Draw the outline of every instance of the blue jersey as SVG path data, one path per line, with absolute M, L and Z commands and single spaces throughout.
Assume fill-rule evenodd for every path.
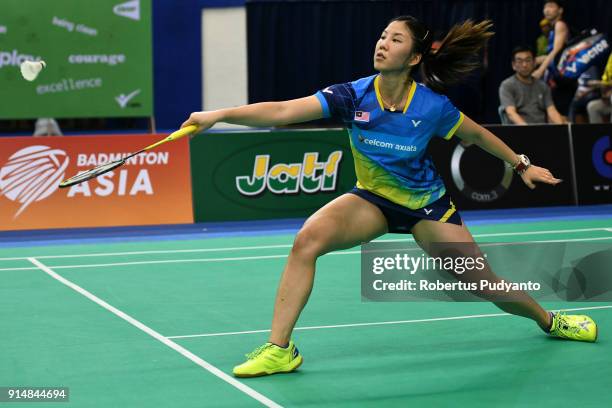
M 405 106 L 395 112 L 385 111 L 378 85 L 379 76 L 375 75 L 348 83 L 333 85 L 315 94 L 322 106 L 324 116 L 339 118 L 348 125 L 357 178 L 357 187 L 368 190 L 393 202 L 411 209 L 422 208 L 442 197 L 446 192 L 444 184 L 426 150 L 429 142 L 433 137 L 451 138 L 465 117 L 445 96 L 438 94 L 421 84 L 412 81 Z

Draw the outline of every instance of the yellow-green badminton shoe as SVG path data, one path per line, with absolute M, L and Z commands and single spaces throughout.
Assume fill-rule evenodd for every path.
M 290 341 L 288 346 L 285 348 L 280 347 L 272 343 L 267 343 L 257 348 L 252 352 L 246 355 L 247 361 L 233 368 L 233 372 L 236 377 L 254 377 L 274 374 L 279 373 L 287 373 L 295 370 L 302 364 L 303 359 L 293 341 Z
M 550 334 L 556 337 L 573 340 L 591 342 L 595 342 L 597 338 L 597 326 L 593 319 L 585 315 L 567 315 L 560 313 L 552 313 L 552 325 L 550 330 Z

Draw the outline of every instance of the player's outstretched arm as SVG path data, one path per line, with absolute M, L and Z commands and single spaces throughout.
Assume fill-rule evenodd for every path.
M 198 132 L 212 127 L 215 123 L 220 122 L 257 127 L 264 127 L 284 125 L 309 121 L 319 119 L 323 117 L 323 111 L 320 103 L 315 96 L 309 96 L 307 97 L 279 102 L 268 102 L 246 105 L 234 108 L 229 108 L 212 111 L 195 112 L 180 126 L 183 127 L 193 124 L 198 126 Z
M 469 142 L 476 144 L 486 151 L 504 161 L 515 167 L 519 163 L 520 159 L 518 155 L 500 139 L 492 133 L 466 116 L 458 129 L 456 135 L 463 140 Z M 526 185 L 531 189 L 535 188 L 535 183 L 540 182 L 555 185 L 563 181 L 554 177 L 548 169 L 532 165 L 526 169 L 521 176 Z

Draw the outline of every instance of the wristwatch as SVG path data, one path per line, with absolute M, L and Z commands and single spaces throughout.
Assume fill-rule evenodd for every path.
M 518 159 L 519 159 L 518 163 L 513 166 L 514 171 L 519 175 L 524 173 L 531 165 L 531 163 L 529 159 L 526 155 L 520 154 L 522 155 L 518 155 Z

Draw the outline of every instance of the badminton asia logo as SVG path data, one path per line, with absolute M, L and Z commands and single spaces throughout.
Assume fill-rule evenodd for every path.
M 342 158 L 342 151 L 335 151 L 330 154 L 325 162 L 318 162 L 318 152 L 308 152 L 304 154 L 302 163 L 294 163 L 288 164 L 282 163 L 276 164 L 270 168 L 270 155 L 256 155 L 252 176 L 236 176 L 236 187 L 241 194 L 248 196 L 255 196 L 263 193 L 266 189 L 275 194 L 294 194 L 302 191 L 306 193 L 313 193 L 321 191 L 334 191 L 336 187 L 339 165 Z
M 14 217 L 15 219 L 29 206 L 33 203 L 45 199 L 57 190 L 60 182 L 64 178 L 66 169 L 69 163 L 69 159 L 64 151 L 40 145 L 33 145 L 20 150 L 13 154 L 8 161 L 0 170 L 0 194 L 12 201 L 22 204 Z

